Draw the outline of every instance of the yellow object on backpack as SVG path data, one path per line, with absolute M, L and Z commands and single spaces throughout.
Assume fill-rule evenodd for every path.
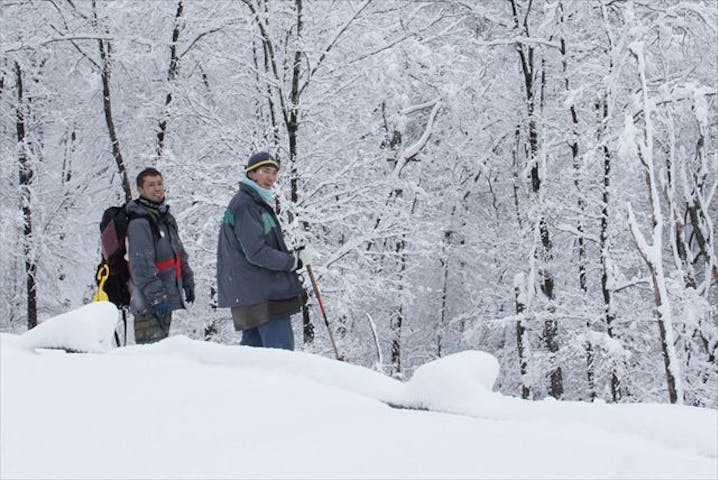
M 103 264 L 100 268 L 97 273 L 98 288 L 97 292 L 93 295 L 92 302 L 105 301 L 109 301 L 109 298 L 107 294 L 104 290 L 104 285 L 106 281 L 109 276 L 109 268 L 107 264 Z

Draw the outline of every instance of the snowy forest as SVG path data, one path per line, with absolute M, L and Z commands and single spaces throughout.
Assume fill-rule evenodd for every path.
M 718 408 L 718 262 L 715 236 L 718 219 L 718 4 L 707 0 L 0 0 L 0 279 L 0 331 L 22 333 L 44 319 L 91 302 L 100 255 L 99 222 L 104 209 L 135 197 L 134 178 L 147 165 L 160 169 L 197 281 L 197 302 L 174 318 L 173 333 L 220 343 L 238 343 L 228 309 L 216 309 L 215 271 L 218 225 L 250 154 L 258 150 L 275 151 L 282 163 L 276 207 L 291 245 L 310 245 L 316 254 L 315 272 L 334 338 L 345 360 L 406 380 L 419 364 L 462 350 L 484 350 L 500 360 L 496 390 L 519 398 L 619 402 L 669 402 Z M 304 279 L 309 301 L 293 322 L 299 350 L 335 356 L 308 277 Z

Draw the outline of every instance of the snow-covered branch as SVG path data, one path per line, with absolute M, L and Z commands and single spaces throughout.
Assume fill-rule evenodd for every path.
M 546 39 L 532 37 L 517 36 L 485 42 L 483 41 L 474 41 L 474 44 L 479 47 L 490 47 L 512 45 L 540 45 L 558 49 L 560 49 L 560 43 Z
M 60 42 L 72 42 L 82 40 L 89 40 L 96 41 L 100 40 L 105 41 L 112 41 L 116 37 L 108 35 L 86 34 L 79 34 L 77 35 L 70 35 L 56 38 L 52 38 L 35 44 L 25 44 L 18 42 L 11 43 L 4 50 L 0 50 L 0 55 L 6 55 L 10 53 L 15 53 L 24 50 L 31 51 L 50 44 Z
M 395 178 L 399 177 L 401 171 L 409 160 L 419 153 L 419 152 L 427 143 L 433 131 L 433 123 L 438 112 L 443 105 L 440 99 L 433 100 L 433 107 L 422 135 L 416 142 L 403 150 L 400 154 L 392 174 Z M 421 108 L 427 108 L 427 104 L 423 104 Z

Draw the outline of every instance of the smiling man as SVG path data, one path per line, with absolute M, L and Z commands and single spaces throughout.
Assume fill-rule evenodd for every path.
M 153 168 L 145 168 L 137 177 L 136 182 L 139 198 L 127 204 L 127 211 L 130 219 L 127 232 L 128 251 L 128 261 L 131 279 L 131 309 L 135 315 L 134 328 L 136 344 L 151 343 L 167 337 L 169 333 L 173 310 L 185 308 L 186 304 L 194 301 L 194 279 L 193 272 L 188 263 L 188 256 L 180 239 L 176 221 L 169 211 L 169 207 L 165 201 L 165 191 L 163 178 L 160 172 Z
M 287 248 L 278 220 L 272 205 L 274 194 L 273 188 L 280 169 L 280 161 L 267 152 L 258 152 L 250 157 L 240 182 L 239 192 L 232 198 L 222 220 L 218 241 L 217 264 L 218 306 L 231 308 L 235 330 L 242 331 L 241 345 L 294 350 L 294 338 L 289 316 L 300 311 L 303 290 L 295 271 L 310 263 L 308 250 L 304 248 L 291 251 Z

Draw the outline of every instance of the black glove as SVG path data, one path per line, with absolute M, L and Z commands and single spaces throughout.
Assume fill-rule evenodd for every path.
M 152 305 L 152 309 L 154 316 L 159 319 L 163 319 L 167 314 L 169 310 L 169 305 L 168 300 L 164 298 Z
M 194 288 L 192 285 L 183 285 L 184 295 L 185 293 L 185 299 L 187 303 L 193 303 L 195 299 Z

